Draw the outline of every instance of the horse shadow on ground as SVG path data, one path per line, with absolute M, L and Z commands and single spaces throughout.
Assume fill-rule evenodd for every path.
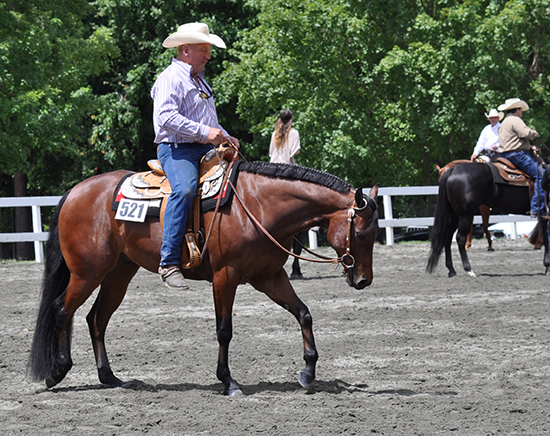
M 360 393 L 370 395 L 395 395 L 405 397 L 410 397 L 418 395 L 447 395 L 454 396 L 459 394 L 454 391 L 416 391 L 408 389 L 394 389 L 372 390 L 365 384 L 351 384 L 339 379 L 329 381 L 320 380 L 316 381 L 313 387 L 309 389 L 305 389 L 296 382 L 261 382 L 255 385 L 240 385 L 242 391 L 245 396 L 250 396 L 263 393 L 275 392 L 284 393 L 299 392 L 301 391 L 308 395 L 313 395 L 319 393 L 324 393 L 337 395 L 344 393 Z M 152 384 L 139 380 L 134 379 L 125 383 L 122 389 L 138 391 L 156 392 L 171 391 L 182 392 L 197 391 L 212 392 L 221 394 L 223 390 L 223 385 L 219 383 L 204 385 L 193 383 L 163 384 Z M 51 392 L 69 392 L 88 391 L 112 388 L 105 385 L 98 384 L 96 385 L 89 385 L 55 388 L 48 390 Z

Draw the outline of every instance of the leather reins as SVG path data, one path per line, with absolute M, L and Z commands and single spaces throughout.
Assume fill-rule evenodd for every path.
M 250 211 L 246 206 L 241 198 L 232 182 L 228 180 L 234 192 L 235 197 L 237 198 L 243 209 L 254 224 L 279 248 L 289 255 L 305 261 L 320 263 L 329 263 L 336 264 L 340 263 L 344 269 L 343 274 L 346 274 L 348 270 L 355 267 L 355 259 L 351 253 L 351 239 L 353 228 L 353 221 L 356 215 L 356 211 L 360 211 L 368 207 L 368 201 L 364 201 L 363 206 L 357 206 L 355 200 L 353 205 L 348 210 L 348 219 L 349 224 L 348 233 L 346 237 L 346 252 L 341 257 L 335 258 L 330 258 L 314 253 L 307 249 L 306 251 L 320 258 L 319 259 L 307 258 L 296 254 L 287 249 L 278 242 L 265 228 Z

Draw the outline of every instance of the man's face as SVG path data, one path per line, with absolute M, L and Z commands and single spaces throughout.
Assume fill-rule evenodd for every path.
M 522 108 L 518 108 L 516 112 L 516 115 L 520 117 L 521 118 L 522 118 L 523 112 Z
M 203 71 L 207 62 L 211 59 L 210 52 L 211 45 L 207 43 L 197 44 L 187 46 L 187 54 L 186 63 L 190 64 L 193 68 L 193 74 L 197 74 Z
M 488 117 L 489 121 L 493 127 L 494 126 L 499 122 L 499 117 L 497 116 L 495 117 Z

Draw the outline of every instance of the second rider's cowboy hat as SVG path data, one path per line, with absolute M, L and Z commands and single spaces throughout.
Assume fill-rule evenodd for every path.
M 226 48 L 224 41 L 218 36 L 210 33 L 208 25 L 201 23 L 188 23 L 178 27 L 177 32 L 170 35 L 164 40 L 162 45 L 166 48 L 177 47 L 183 44 L 195 44 L 208 43 L 220 48 Z
M 489 114 L 485 113 L 485 115 L 487 118 L 498 117 L 500 122 L 503 118 L 505 113 L 501 112 L 497 112 L 497 110 L 493 108 L 493 109 L 490 110 Z
M 520 108 L 524 111 L 528 111 L 529 110 L 529 106 L 528 105 L 525 101 L 521 100 L 518 98 L 514 98 L 510 99 L 507 99 L 505 103 L 504 104 L 499 106 L 498 109 L 500 111 L 506 111 L 511 109 Z

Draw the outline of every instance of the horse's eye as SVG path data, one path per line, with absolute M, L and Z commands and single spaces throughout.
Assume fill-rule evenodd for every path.
M 359 240 L 363 240 L 365 236 L 362 233 L 356 232 L 355 236 L 356 234 L 356 236 Z

